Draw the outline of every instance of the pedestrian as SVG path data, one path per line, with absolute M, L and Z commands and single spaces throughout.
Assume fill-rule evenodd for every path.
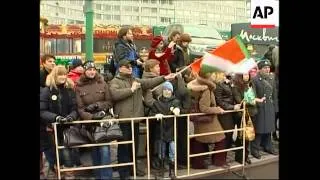
M 259 159 L 261 158 L 260 151 L 260 146 L 261 144 L 265 152 L 276 155 L 277 153 L 273 147 L 271 140 L 271 134 L 275 129 L 275 116 L 278 111 L 278 105 L 277 94 L 274 75 L 270 73 L 270 69 L 271 63 L 266 60 L 258 62 L 259 72 L 256 77 L 252 78 L 252 84 L 255 90 L 257 97 L 261 99 L 264 98 L 264 101 L 260 103 L 257 103 L 257 107 L 258 111 L 257 114 L 256 119 L 253 123 L 255 128 L 255 134 L 256 132 L 255 139 L 251 145 L 251 153 L 255 158 Z
M 149 53 L 149 59 L 155 59 L 159 61 L 160 65 L 160 75 L 167 75 L 171 73 L 169 64 L 168 60 L 171 60 L 172 53 L 172 49 L 175 44 L 172 40 L 168 46 L 169 47 L 164 48 L 164 42 L 162 36 L 157 36 L 153 38 L 151 45 L 151 49 Z
M 154 102 L 159 99 L 162 93 L 162 88 L 158 88 L 152 92 L 151 89 L 147 89 L 143 91 L 143 99 L 144 107 L 145 111 L 144 116 L 150 116 L 152 112 L 150 112 Z M 155 130 L 156 126 L 156 122 L 154 121 L 149 121 L 149 138 L 150 136 L 149 143 L 149 151 L 151 158 L 151 167 L 155 169 L 159 168 L 158 164 L 156 164 L 157 159 L 156 161 L 157 156 L 156 155 L 157 149 L 155 149 L 156 132 Z M 145 64 L 144 71 L 142 77 L 142 79 L 147 79 L 154 78 L 160 76 L 160 70 L 159 61 L 158 61 L 154 59 L 150 59 L 145 62 Z
M 186 114 L 190 113 L 190 109 L 192 104 L 191 96 L 191 92 L 187 89 L 187 84 L 195 78 L 192 73 L 192 70 L 189 68 L 178 74 L 174 80 L 172 82 L 174 90 L 175 97 L 181 102 L 181 114 Z M 182 169 L 186 168 L 187 164 L 187 140 L 188 142 L 187 135 L 187 117 L 185 116 L 183 117 L 177 117 L 177 133 L 178 135 L 177 144 L 179 148 L 177 150 L 177 157 L 178 169 Z M 184 66 L 181 67 L 177 69 L 178 72 L 186 67 Z
M 274 71 L 276 84 L 277 94 L 279 95 L 279 48 L 277 45 L 272 51 L 272 61 L 274 65 Z M 277 130 L 278 132 L 279 128 L 277 124 L 280 122 L 276 122 L 279 120 L 279 115 L 280 114 L 276 113 L 276 119 L 275 121 L 276 131 L 273 132 L 272 136 L 274 140 L 279 141 L 279 138 L 276 132 Z M 278 97 L 278 103 L 279 101 L 279 96 Z
M 162 119 L 163 115 L 180 115 L 180 111 L 181 105 L 180 101 L 175 97 L 173 91 L 173 85 L 168 81 L 162 84 L 162 94 L 160 98 L 154 102 L 152 109 L 152 114 L 157 116 L 157 120 L 161 120 L 161 123 L 158 122 L 156 125 L 156 134 L 158 135 L 156 138 L 158 157 L 160 162 L 164 162 L 166 150 L 166 146 L 169 145 L 169 175 L 170 177 L 174 176 L 174 172 L 173 168 L 174 168 L 175 160 L 174 156 L 175 156 L 174 128 L 174 118 L 170 118 Z M 161 168 L 165 168 L 163 163 Z
M 198 110 L 202 113 L 208 113 L 211 115 L 201 116 L 191 116 L 190 118 L 194 123 L 194 134 L 222 131 L 224 130 L 221 125 L 218 119 L 218 114 L 223 114 L 224 110 L 217 106 L 214 92 L 216 85 L 211 78 L 212 73 L 206 73 L 200 72 L 197 78 L 188 83 L 187 86 L 191 91 L 191 95 L 194 103 L 193 104 L 192 110 L 198 111 Z M 191 154 L 196 154 L 210 151 L 208 146 L 214 144 L 214 150 L 217 151 L 225 149 L 225 137 L 224 133 L 213 134 L 215 135 L 196 137 L 190 141 L 190 146 Z M 207 169 L 209 165 L 205 160 L 206 159 L 205 155 L 191 158 L 191 162 L 192 168 L 197 169 Z M 221 152 L 211 156 L 212 165 L 226 167 L 227 165 L 226 160 L 227 152 Z
M 177 69 L 183 67 L 181 66 L 186 66 L 190 64 L 191 63 L 190 60 L 188 46 L 191 41 L 192 41 L 190 35 L 188 34 L 182 34 L 177 44 L 176 45 L 176 51 L 175 49 L 174 54 L 172 57 L 172 61 L 171 59 L 169 65 L 170 63 L 171 72 L 176 72 Z
M 56 122 L 60 123 L 69 122 L 76 120 L 78 116 L 75 98 L 75 92 L 73 91 L 74 85 L 71 79 L 67 78 L 67 70 L 64 66 L 58 65 L 53 68 L 51 72 L 47 77 L 46 82 L 46 87 L 41 91 L 40 98 L 40 151 L 44 151 L 49 162 L 49 168 L 51 171 L 55 171 L 55 160 L 54 145 L 51 138 L 46 129 L 47 125 Z M 70 168 L 76 164 L 73 160 L 72 149 L 63 149 L 61 153 L 61 164 L 66 168 Z M 62 146 L 63 142 L 63 136 L 62 131 L 70 126 L 64 125 L 58 125 L 58 145 Z M 65 172 L 65 178 L 74 178 L 73 171 L 68 171 L 70 172 Z
M 83 74 L 84 70 L 82 66 L 83 66 L 83 64 L 81 60 L 82 59 L 74 59 L 71 61 L 70 72 L 68 74 L 68 78 L 70 78 L 74 83 L 76 88 L 77 84 L 77 81 L 81 78 L 79 77 Z
M 232 90 L 236 103 L 239 104 L 244 100 L 244 94 L 250 90 L 254 91 L 252 87 L 252 84 L 249 73 L 246 73 L 242 74 L 236 74 L 235 77 L 234 81 L 234 85 L 232 88 Z M 246 103 L 246 110 L 249 114 L 252 121 L 254 122 L 256 117 L 257 111 L 256 103 L 260 103 L 263 102 L 263 99 L 255 98 L 253 102 L 251 103 Z M 251 164 L 251 160 L 249 158 L 249 141 L 245 140 L 245 161 L 247 164 Z M 242 150 L 237 150 L 235 154 L 235 160 L 238 162 L 242 164 L 243 156 Z M 238 135 L 235 143 L 237 147 L 238 146 L 241 146 L 243 141 L 242 140 L 238 132 Z M 236 119 L 236 123 L 237 127 L 241 127 L 241 121 L 242 113 L 239 113 L 239 117 Z M 246 119 L 246 124 L 248 119 L 247 114 L 246 113 L 245 115 Z
M 118 72 L 119 65 L 118 64 L 120 61 L 125 59 L 130 61 L 132 68 L 132 74 L 134 77 L 141 78 L 141 73 L 142 63 L 139 61 L 137 61 L 139 58 L 137 51 L 136 45 L 134 44 L 133 35 L 131 27 L 123 27 L 119 30 L 118 34 L 118 38 L 116 42 L 115 41 L 114 55 L 117 71 Z
M 132 74 L 132 69 L 131 64 L 129 60 L 121 60 L 119 63 L 119 73 L 110 83 L 110 90 L 114 103 L 114 112 L 119 118 L 140 117 L 144 116 L 143 93 L 144 90 L 152 88 L 160 84 L 166 80 L 174 79 L 174 74 L 170 74 L 166 76 L 161 76 L 153 78 L 147 79 L 142 79 L 134 78 Z M 124 163 L 131 162 L 133 158 L 132 157 L 132 146 L 129 144 L 122 144 L 118 146 L 118 163 Z M 132 130 L 130 121 L 125 123 L 120 123 L 120 127 L 123 133 L 123 141 L 131 140 L 131 134 Z M 131 167 L 123 166 L 119 168 L 120 179 L 127 179 L 130 177 Z M 134 130 L 135 152 L 138 152 L 139 140 L 139 124 L 137 121 L 134 125 Z M 144 176 L 144 171 L 138 165 L 136 173 L 139 176 Z
M 232 79 L 231 74 L 226 74 L 223 81 L 222 81 L 217 84 L 217 88 L 215 90 L 215 94 L 218 107 L 219 105 L 222 109 L 227 110 L 238 110 L 241 108 L 241 104 L 236 102 L 234 96 L 232 92 L 232 88 L 234 85 Z M 219 120 L 224 130 L 231 130 L 235 128 L 235 117 L 238 113 L 228 113 L 220 115 L 219 116 Z M 226 139 L 225 149 L 227 149 L 231 148 L 233 143 L 232 132 L 227 132 L 229 133 L 225 133 Z
M 99 120 L 103 119 L 109 110 L 113 107 L 112 100 L 109 90 L 109 86 L 104 80 L 103 76 L 98 73 L 95 65 L 93 61 L 86 61 L 83 66 L 85 72 L 81 75 L 76 88 L 76 97 L 78 108 L 79 115 L 82 120 Z M 94 147 L 91 149 L 91 153 L 94 166 L 107 165 L 111 163 L 111 157 L 110 146 L 101 146 L 99 147 Z M 96 179 L 112 179 L 112 168 L 102 168 L 94 170 Z M 94 124 L 87 125 L 87 127 L 92 133 L 94 131 L 94 127 L 98 125 Z
M 47 76 L 52 70 L 55 66 L 56 64 L 55 65 L 55 60 L 56 60 L 54 56 L 49 54 L 46 54 L 41 57 L 41 63 L 42 67 L 40 71 L 40 87 L 45 87 L 46 79 Z

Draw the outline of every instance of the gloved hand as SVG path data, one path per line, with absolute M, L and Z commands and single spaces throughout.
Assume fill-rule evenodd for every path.
M 164 115 L 162 114 L 156 114 L 155 116 L 158 121 L 162 119 Z
M 95 120 L 100 120 L 104 118 L 106 114 L 104 111 L 100 111 L 94 114 L 93 115 L 92 119 Z
M 180 109 L 178 108 L 170 107 L 170 111 L 174 113 L 173 114 L 177 116 L 178 115 L 180 115 Z
M 177 116 L 180 115 L 180 109 L 178 108 L 174 108 L 172 112 L 173 112 L 173 114 Z
M 99 104 L 96 103 L 88 105 L 85 109 L 85 111 L 90 112 L 92 112 L 98 109 L 98 105 Z
M 56 119 L 56 122 L 60 123 L 64 123 L 68 121 L 67 120 L 65 117 L 61 116 L 58 116 L 54 119 Z
M 71 122 L 75 120 L 73 117 L 68 115 L 66 118 L 67 120 L 67 122 Z

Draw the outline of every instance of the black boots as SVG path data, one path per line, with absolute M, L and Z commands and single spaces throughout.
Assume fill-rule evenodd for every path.
M 175 165 L 174 161 L 169 161 L 169 177 L 172 179 L 176 178 L 175 177 L 174 168 L 174 163 Z

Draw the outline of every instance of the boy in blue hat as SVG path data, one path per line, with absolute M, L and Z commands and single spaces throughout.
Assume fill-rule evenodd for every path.
M 173 85 L 168 81 L 166 81 L 162 86 L 162 96 L 160 96 L 158 100 L 154 102 L 152 109 L 152 113 L 156 114 L 157 120 L 161 120 L 161 122 L 157 124 L 156 131 L 159 133 L 154 133 L 161 136 L 156 137 L 156 141 L 158 153 L 158 156 L 159 160 L 163 162 L 165 155 L 166 149 L 166 145 L 169 144 L 169 176 L 174 176 L 173 170 L 174 164 L 174 155 L 175 157 L 174 150 L 174 118 L 167 118 L 163 120 L 162 121 L 163 115 L 180 115 L 180 110 L 181 104 L 179 100 L 173 95 Z M 165 164 L 162 164 L 162 169 L 164 165 Z

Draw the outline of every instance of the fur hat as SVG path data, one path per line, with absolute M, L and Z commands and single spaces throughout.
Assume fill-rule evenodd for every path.
M 96 67 L 93 61 L 86 61 L 83 65 L 83 67 L 85 71 L 89 69 L 90 68 L 95 68 L 96 70 Z
M 271 64 L 270 61 L 266 60 L 261 60 L 258 64 L 258 68 L 261 69 L 266 66 L 269 66 L 270 68 Z
M 156 36 L 152 39 L 151 46 L 152 48 L 156 48 L 161 41 L 163 41 L 163 40 L 162 36 Z

